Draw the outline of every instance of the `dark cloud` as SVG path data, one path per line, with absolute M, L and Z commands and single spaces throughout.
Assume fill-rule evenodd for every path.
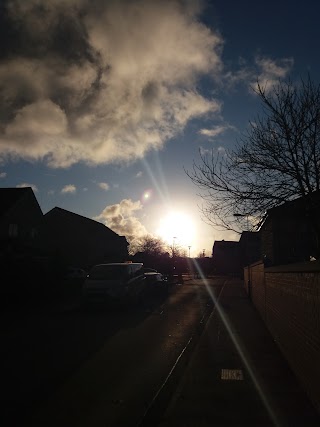
M 162 148 L 167 139 L 181 131 L 190 119 L 219 110 L 219 103 L 212 99 L 205 99 L 196 89 L 195 85 L 198 78 L 221 68 L 220 56 L 222 41 L 219 35 L 215 34 L 198 21 L 198 1 L 165 0 L 161 1 L 137 0 L 100 0 L 7 0 L 2 3 L 0 11 L 1 44 L 0 71 L 0 156 L 3 162 L 13 157 L 44 161 L 52 167 L 66 167 L 79 161 L 95 164 L 112 162 L 129 161 L 142 157 L 148 150 Z
M 58 56 L 63 60 L 67 62 L 83 61 L 84 58 L 89 59 L 93 58 L 90 45 L 88 43 L 88 37 L 85 26 L 82 19 L 82 12 L 75 7 L 69 8 L 68 2 L 41 2 L 32 0 L 27 2 L 17 1 L 5 1 L 1 9 L 1 25 L 3 36 L 1 59 L 17 56 L 28 58 L 43 58 L 47 56 Z

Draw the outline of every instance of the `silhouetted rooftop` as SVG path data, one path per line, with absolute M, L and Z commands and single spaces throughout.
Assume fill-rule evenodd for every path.
M 6 187 L 4 188 L 0 188 L 0 201 L 1 199 L 0 208 L 0 216 L 4 215 L 7 211 L 15 205 L 19 199 L 29 192 L 31 191 L 33 194 L 33 191 L 31 187 L 16 188 L 14 187 Z

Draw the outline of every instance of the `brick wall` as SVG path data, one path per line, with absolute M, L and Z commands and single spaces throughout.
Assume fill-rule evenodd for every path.
M 266 305 L 265 278 L 264 264 L 260 261 L 249 266 L 251 267 L 244 267 L 244 282 L 246 290 L 263 319 L 266 320 L 266 311 L 265 313 Z
M 251 299 L 263 318 L 269 330 L 298 378 L 313 402 L 320 412 L 320 265 L 318 261 L 299 264 L 266 268 L 262 263 L 253 264 L 244 272 L 245 278 L 250 279 L 251 285 Z

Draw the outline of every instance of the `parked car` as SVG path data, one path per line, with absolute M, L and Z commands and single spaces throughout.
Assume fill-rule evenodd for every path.
M 144 272 L 148 282 L 150 283 L 154 282 L 158 282 L 163 280 L 163 277 L 161 273 L 154 269 L 150 268 L 144 268 Z
M 148 288 L 152 287 L 152 289 L 156 289 L 165 291 L 169 288 L 168 287 L 167 277 L 162 274 L 155 269 L 149 268 L 144 268 L 144 273 L 145 275 Z
M 84 269 L 76 267 L 69 267 L 64 277 L 66 279 L 84 279 L 86 278 L 88 273 Z
M 143 268 L 143 263 L 108 263 L 95 265 L 89 272 L 82 289 L 83 302 L 108 302 L 112 301 L 123 302 L 138 302 L 146 289 L 146 279 Z

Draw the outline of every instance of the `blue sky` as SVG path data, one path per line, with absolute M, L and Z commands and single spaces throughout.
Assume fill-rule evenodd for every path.
M 175 243 L 195 257 L 204 250 L 210 256 L 214 240 L 239 240 L 239 235 L 214 229 L 201 219 L 199 191 L 184 172 L 191 169 L 193 162 L 199 163 L 199 152 L 221 152 L 232 147 L 248 124 L 260 110 L 260 104 L 250 89 L 258 79 L 271 85 L 280 78 L 298 79 L 309 72 L 313 80 L 317 81 L 319 73 L 320 3 L 309 0 L 303 2 L 273 1 L 269 2 L 213 0 L 209 2 L 164 0 L 116 1 L 88 0 L 13 0 L 1 2 L 0 11 L 0 186 L 5 187 L 32 186 L 44 214 L 56 206 L 102 222 L 131 242 L 148 233 Z

